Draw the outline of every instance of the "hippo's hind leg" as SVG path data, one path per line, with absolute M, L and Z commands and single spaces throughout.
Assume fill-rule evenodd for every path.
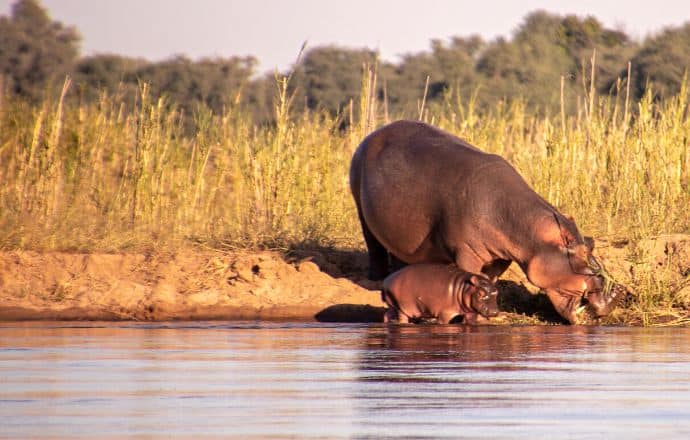
M 365 242 L 367 246 L 369 259 L 369 266 L 368 279 L 376 281 L 381 280 L 388 275 L 388 252 L 372 233 L 369 229 L 360 211 L 359 214 L 359 218 L 361 225 Z
M 493 284 L 495 283 L 502 274 L 507 270 L 511 263 L 511 260 L 497 259 L 488 264 L 484 265 L 481 270 L 481 272 L 488 276 Z

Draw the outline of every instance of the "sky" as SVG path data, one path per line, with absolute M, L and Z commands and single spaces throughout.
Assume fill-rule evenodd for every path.
M 158 61 L 181 53 L 191 58 L 253 55 L 259 60 L 258 71 L 287 70 L 294 62 L 305 40 L 308 48 L 329 44 L 378 50 L 383 60 L 397 62 L 403 54 L 428 50 L 432 39 L 447 40 L 451 37 L 478 34 L 488 40 L 501 36 L 509 37 L 528 12 L 540 9 L 559 14 L 593 15 L 607 26 L 623 30 L 633 38 L 642 39 L 666 26 L 679 25 L 690 20 L 690 3 L 686 0 L 630 0 L 625 2 L 609 0 L 522 0 L 518 1 L 478 0 L 415 0 L 348 0 L 344 1 L 310 0 L 81 0 L 41 0 L 53 19 L 77 27 L 82 37 L 81 54 L 113 53 Z M 14 0 L 0 0 L 0 14 L 8 15 Z

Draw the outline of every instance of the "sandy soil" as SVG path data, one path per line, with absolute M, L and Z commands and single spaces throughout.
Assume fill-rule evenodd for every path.
M 286 254 L 275 252 L 231 252 L 185 249 L 174 253 L 138 254 L 90 254 L 55 252 L 13 251 L 0 252 L 0 320 L 50 319 L 79 320 L 134 320 L 277 319 L 362 322 L 381 321 L 385 309 L 380 301 L 379 284 L 365 279 L 367 259 L 362 251 L 318 249 L 294 251 Z M 626 284 L 639 264 L 666 264 L 671 253 L 680 262 L 679 275 L 690 269 L 690 235 L 668 235 L 640 243 L 634 248 L 625 243 L 613 244 L 599 242 L 596 253 L 616 278 Z M 516 297 L 507 316 L 533 313 L 534 305 L 547 306 L 519 270 L 512 265 L 499 285 L 502 294 Z M 537 321 L 550 317 L 536 313 Z

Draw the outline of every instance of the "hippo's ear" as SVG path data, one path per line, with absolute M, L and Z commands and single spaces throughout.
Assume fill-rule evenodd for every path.
M 565 223 L 568 221 L 574 224 L 574 220 L 570 217 L 562 214 L 562 219 L 559 219 L 559 214 L 554 213 L 554 217 L 560 233 L 561 238 L 566 246 L 568 246 L 572 243 L 576 242 L 576 238 L 575 238 L 570 230 L 566 227 Z
M 584 238 L 584 242 L 586 246 L 590 253 L 593 252 L 594 246 L 594 239 L 591 237 L 585 236 Z
M 481 289 L 488 291 L 495 289 L 495 287 L 488 278 L 474 274 L 469 277 L 469 283 Z
M 467 279 L 468 283 L 474 286 L 479 286 L 480 280 L 480 279 L 477 275 L 473 274 Z

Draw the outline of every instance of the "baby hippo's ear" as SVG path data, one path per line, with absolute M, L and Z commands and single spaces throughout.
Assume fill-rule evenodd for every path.
M 586 237 L 588 236 L 584 237 L 584 242 L 586 246 L 590 253 L 593 251 L 594 247 L 594 239 L 591 237 Z
M 486 276 L 473 274 L 469 279 L 470 284 L 489 293 L 496 291 L 496 287 L 494 285 Z

